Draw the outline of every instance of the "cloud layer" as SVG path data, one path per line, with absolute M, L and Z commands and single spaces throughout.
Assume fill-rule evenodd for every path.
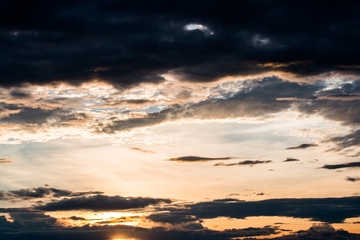
M 111 1 L 102 2 L 92 1 L 40 2 L 33 4 L 4 1 L 1 6 L 0 30 L 1 50 L 3 58 L 0 70 L 1 84 L 7 86 L 28 82 L 33 83 L 47 83 L 53 81 L 66 81 L 76 84 L 93 79 L 101 79 L 122 87 L 144 82 L 159 82 L 163 80 L 162 74 L 170 72 L 187 81 L 212 81 L 220 77 L 237 74 L 245 75 L 272 70 L 279 70 L 304 75 L 321 73 L 333 70 L 359 71 L 358 50 L 359 34 L 357 30 L 360 22 L 357 11 L 359 3 L 353 1 L 346 4 L 323 4 L 306 1 L 264 1 L 260 2 L 246 1 L 225 3 L 220 1 L 183 2 L 174 4 L 160 0 L 149 2 L 140 0 L 123 2 Z

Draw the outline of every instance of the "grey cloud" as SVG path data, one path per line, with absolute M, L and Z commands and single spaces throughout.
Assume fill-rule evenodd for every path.
M 288 162 L 301 161 L 299 159 L 293 158 L 288 158 L 282 162 Z
M 172 214 L 166 213 L 158 213 L 154 214 L 151 214 L 146 218 L 154 222 L 163 223 L 177 224 L 193 222 L 199 221 L 200 219 L 194 216 L 190 215 L 185 215 L 181 213 L 177 214 L 177 213 Z
M 68 219 L 76 221 L 87 221 L 88 219 L 81 217 L 76 216 L 72 216 L 68 218 Z
M 335 164 L 324 165 L 322 168 L 328 169 L 332 170 L 333 169 L 350 168 L 353 168 L 360 167 L 360 162 L 349 162 L 351 163 Z
M 349 177 L 349 176 L 345 179 L 348 181 L 353 182 L 360 181 L 360 177 Z
M 68 197 L 83 196 L 97 194 L 101 194 L 103 193 L 98 191 L 80 192 L 74 192 L 67 190 L 60 189 L 48 187 L 39 187 L 35 188 L 23 189 L 16 190 L 4 191 L 0 191 L 3 194 L 0 196 L 0 200 L 14 201 L 15 200 L 25 200 L 38 199 L 50 197 L 56 198 L 63 197 Z
M 87 115 L 83 113 L 74 113 L 68 110 L 60 109 L 61 108 L 51 109 L 32 108 L 28 107 L 15 106 L 13 107 L 21 111 L 20 112 L 8 114 L 10 115 L 5 117 L 0 118 L 0 122 L 8 123 L 13 124 L 30 124 L 41 125 L 46 123 L 50 120 L 55 120 L 56 124 L 66 124 L 66 122 L 73 120 L 82 120 L 87 118 Z
M 170 230 L 160 227 L 147 229 L 145 228 L 121 225 L 113 226 L 89 226 L 68 228 L 59 226 L 55 227 L 48 226 L 27 228 L 25 227 L 16 227 L 11 223 L 4 220 L 2 222 L 0 217 L 0 224 L 7 227 L 5 228 L 0 228 L 0 234 L 8 240 L 46 240 L 50 239 L 59 240 L 75 240 L 79 239 L 96 240 L 108 240 L 116 236 L 126 239 L 133 238 L 141 240 L 155 240 L 164 239 L 181 240 L 185 239 L 202 240 L 230 240 L 237 237 L 264 236 L 281 232 L 277 228 L 268 226 L 263 228 L 254 228 L 236 229 L 220 231 L 205 229 L 200 225 L 189 224 L 187 229 L 179 230 Z
M 25 92 L 27 91 L 17 90 L 12 90 L 11 92 L 10 90 L 10 95 L 15 98 L 22 99 L 26 98 L 30 98 L 32 96 L 31 93 Z
M 293 147 L 289 147 L 285 149 L 289 150 L 300 149 L 305 149 L 318 146 L 317 144 L 305 143 L 304 144 L 300 144 L 300 145 Z
M 356 147 L 360 146 L 360 130 L 357 130 L 344 136 L 334 137 L 327 141 L 332 142 L 333 142 L 337 144 L 337 148 L 334 150 L 341 150 L 352 147 Z M 354 156 L 360 156 L 360 152 L 359 152 Z
M 57 201 L 50 202 L 43 205 L 36 206 L 35 208 L 39 210 L 48 211 L 59 211 L 80 210 L 101 211 L 120 210 L 136 208 L 142 208 L 150 205 L 154 205 L 162 203 L 171 203 L 171 200 L 167 199 L 155 198 L 133 197 L 110 196 L 102 195 L 94 195 L 96 196 L 80 197 L 68 198 Z
M 345 101 L 323 100 L 315 100 L 308 103 L 298 104 L 298 111 L 308 114 L 318 114 L 329 120 L 338 121 L 346 125 L 358 125 L 360 121 L 360 114 L 359 101 Z
M 273 113 L 277 113 L 285 110 L 291 107 L 293 101 L 277 101 L 278 98 L 294 97 L 307 98 L 313 98 L 315 92 L 322 87 L 315 85 L 300 84 L 292 82 L 286 82 L 276 77 L 268 77 L 263 79 L 248 81 L 244 81 L 244 87 L 240 89 L 237 93 L 221 98 L 212 98 L 197 103 L 189 104 L 182 106 L 178 105 L 174 105 L 166 109 L 159 112 L 150 113 L 143 117 L 132 118 L 121 120 L 111 120 L 111 123 L 107 124 L 100 123 L 96 130 L 99 133 L 113 133 L 117 131 L 121 131 L 128 130 L 139 127 L 148 127 L 168 121 L 191 118 L 200 119 L 228 119 L 242 117 L 264 118 Z
M 230 160 L 235 158 L 233 157 L 227 157 L 211 158 L 207 157 L 191 156 L 184 156 L 180 157 L 172 158 L 168 159 L 168 161 L 185 162 L 205 162 L 219 160 Z
M 316 225 L 311 227 L 307 230 L 301 230 L 295 233 L 289 235 L 285 235 L 280 237 L 271 238 L 271 240 L 300 240 L 304 239 L 321 240 L 336 239 L 351 240 L 355 240 L 359 239 L 360 235 L 358 234 L 352 234 L 347 231 L 343 230 L 344 229 L 335 230 L 331 225 L 324 223 L 325 224 L 320 224 L 316 226 Z M 270 239 L 268 238 L 263 238 L 266 239 Z
M 237 163 L 231 163 L 227 164 L 223 163 L 217 163 L 213 166 L 242 166 L 246 165 L 251 166 L 259 164 L 270 163 L 273 161 L 271 160 L 243 160 L 245 161 L 241 161 Z
M 247 201 L 232 199 L 226 199 L 223 201 L 216 201 L 202 202 L 191 204 L 187 204 L 182 208 L 169 208 L 163 209 L 168 211 L 169 218 L 162 217 L 163 220 L 172 219 L 172 215 L 176 218 L 180 218 L 181 215 L 186 216 L 193 216 L 198 219 L 224 217 L 236 218 L 241 219 L 253 216 L 281 216 L 299 218 L 309 218 L 315 221 L 330 222 L 342 222 L 347 218 L 356 217 L 360 216 L 360 197 L 344 197 L 340 198 L 306 198 L 298 199 L 294 198 L 282 199 L 272 199 L 257 201 Z M 151 218 L 156 218 L 156 216 L 152 216 Z M 167 213 L 160 213 L 163 215 Z M 159 213 L 154 213 L 155 215 Z

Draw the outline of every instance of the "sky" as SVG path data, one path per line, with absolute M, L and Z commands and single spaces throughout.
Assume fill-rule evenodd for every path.
M 1 0 L 0 5 L 0 240 L 79 240 L 132 240 L 191 239 L 196 240 L 277 239 L 360 239 L 360 47 L 360 5 L 358 1 L 326 2 L 301 0 L 223 1 L 95 0 L 33 1 Z

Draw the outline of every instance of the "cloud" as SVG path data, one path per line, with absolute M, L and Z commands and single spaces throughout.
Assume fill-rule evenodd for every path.
M 360 234 L 352 234 L 342 229 L 336 230 L 329 224 L 327 223 L 322 223 L 318 224 L 315 224 L 307 230 L 301 230 L 293 234 L 288 235 L 284 235 L 280 237 L 270 238 L 273 240 L 292 240 L 309 239 L 320 240 L 335 239 L 354 240 L 358 238 Z M 267 239 L 269 238 L 264 238 Z
M 0 158 L 0 165 L 3 164 L 12 163 L 12 161 L 6 158 Z
M 235 158 L 233 157 L 229 157 L 211 158 L 207 157 L 191 156 L 184 156 L 180 157 L 172 158 L 168 159 L 168 161 L 185 162 L 205 162 L 219 160 L 230 160 Z
M 184 219 L 184 216 L 191 216 L 191 218 L 204 219 L 221 217 L 225 217 L 243 219 L 247 217 L 262 216 L 279 216 L 299 218 L 309 218 L 316 221 L 335 223 L 343 222 L 347 218 L 356 217 L 360 217 L 360 209 L 359 205 L 360 197 L 344 197 L 340 198 L 306 198 L 298 199 L 294 198 L 282 199 L 270 199 L 258 201 L 247 201 L 232 199 L 217 200 L 206 202 L 202 202 L 191 204 L 187 204 L 181 208 L 165 208 L 169 213 L 155 213 L 149 216 L 150 219 L 160 219 L 160 221 L 175 221 L 172 219 Z M 157 214 L 162 214 L 159 218 Z M 163 216 L 166 214 L 170 216 Z
M 345 101 L 323 100 L 315 100 L 310 102 L 304 103 L 298 105 L 298 111 L 311 115 L 312 114 L 317 114 L 327 119 L 340 122 L 345 125 L 357 125 L 360 121 L 360 110 L 358 107 L 360 101 Z
M 52 124 L 65 125 L 69 123 L 70 121 L 87 119 L 87 115 L 85 113 L 81 113 L 73 112 L 59 108 L 51 109 L 34 108 L 28 107 L 24 107 L 13 105 L 9 105 L 14 109 L 19 110 L 15 113 L 11 113 L 7 116 L 0 118 L 0 123 L 17 124 L 40 125 L 51 122 Z M 8 105 L 7 106 L 8 109 L 12 109 Z
M 345 179 L 348 181 L 353 182 L 360 181 L 360 177 L 349 177 L 349 176 Z
M 330 165 L 332 164 L 326 165 L 325 165 L 321 168 L 330 169 L 334 169 L 349 168 L 353 168 L 360 167 L 360 162 L 352 162 L 348 163 L 340 164 L 336 164 Z
M 6 225 L 6 228 L 0 228 L 0 232 L 1 236 L 7 239 L 12 240 L 34 239 L 41 240 L 52 239 L 56 240 L 71 239 L 104 240 L 113 239 L 115 235 L 122 238 L 120 239 L 135 239 L 144 240 L 167 239 L 179 240 L 184 239 L 205 240 L 229 240 L 238 237 L 265 236 L 281 232 L 275 227 L 268 226 L 261 228 L 249 228 L 218 231 L 206 229 L 199 229 L 192 225 L 188 226 L 188 229 L 178 230 L 170 230 L 160 227 L 149 228 L 151 229 L 123 225 L 111 226 L 104 226 L 100 225 L 91 226 L 87 225 L 82 227 L 72 227 L 52 226 L 34 227 L 30 228 L 25 226 L 21 227 L 5 220 L 0 219 L 0 224 L 4 226 Z
M 258 164 L 270 163 L 273 161 L 271 160 L 243 160 L 245 161 L 241 161 L 237 163 L 231 163 L 227 164 L 223 163 L 217 163 L 213 165 L 215 166 L 242 166 L 247 165 L 252 166 Z
M 31 96 L 31 93 L 17 89 L 10 91 L 10 96 L 14 97 L 12 98 L 22 99 L 31 98 L 32 94 Z
M 169 72 L 176 73 L 188 81 L 212 81 L 225 76 L 240 74 L 246 75 L 258 72 L 276 70 L 302 75 L 318 74 L 334 70 L 341 71 L 357 71 L 359 63 L 357 57 L 360 52 L 357 47 L 359 35 L 359 16 L 354 9 L 358 9 L 360 3 L 326 4 L 314 3 L 299 1 L 288 3 L 283 1 L 267 2 L 242 1 L 230 3 L 201 1 L 196 4 L 186 1 L 176 5 L 159 0 L 150 2 L 140 1 L 122 3 L 112 0 L 104 2 L 93 1 L 38 3 L 33 6 L 26 5 L 27 13 L 24 18 L 23 6 L 8 1 L 1 6 L 1 25 L 0 34 L 2 43 L 0 50 L 3 56 L 0 72 L 1 84 L 6 87 L 23 83 L 44 84 L 49 82 L 64 81 L 77 84 L 99 78 L 120 87 L 126 87 L 143 82 L 157 83 L 163 80 L 162 74 Z M 319 21 L 319 11 L 321 7 L 323 15 Z M 188 26 L 189 31 L 184 31 L 184 26 Z M 288 64 L 297 62 L 310 64 Z M 265 65 L 274 62 L 279 64 L 275 65 Z M 272 9 L 279 9 L 276 13 Z
M 144 153 L 148 153 L 155 154 L 155 152 L 149 150 L 145 150 L 140 148 L 134 147 L 130 148 L 132 150 L 139 151 Z
M 301 161 L 299 159 L 293 158 L 288 158 L 282 162 L 288 162 Z
M 55 188 L 47 187 L 39 187 L 35 188 L 23 189 L 16 190 L 4 191 L 0 191 L 1 194 L 2 192 L 2 198 L 0 194 L 0 200 L 14 201 L 15 200 L 25 200 L 38 199 L 50 197 L 55 198 L 66 197 L 70 197 L 83 196 L 97 194 L 101 194 L 103 193 L 98 191 L 80 192 L 72 192 L 72 191 Z
M 81 217 L 76 216 L 72 216 L 68 218 L 68 219 L 76 221 L 87 221 L 88 219 Z
M 80 210 L 101 211 L 120 210 L 136 208 L 142 208 L 150 205 L 154 205 L 162 203 L 171 203 L 171 200 L 167 199 L 155 198 L 131 197 L 112 196 L 100 195 L 96 195 L 94 196 L 67 198 L 56 201 L 50 202 L 43 205 L 36 206 L 35 208 L 39 210 L 48 211 L 61 211 Z
M 304 144 L 300 144 L 300 145 L 293 147 L 289 147 L 285 149 L 287 150 L 301 149 L 305 149 L 318 146 L 317 144 L 305 143 Z
M 333 142 L 337 144 L 337 147 L 334 149 L 338 151 L 352 147 L 356 147 L 360 146 L 360 130 L 357 130 L 344 136 L 340 136 L 329 139 L 328 142 Z M 360 156 L 360 152 L 358 152 L 358 153 L 353 156 Z
M 183 105 L 173 105 L 165 109 L 158 112 L 147 113 L 147 114 L 126 119 L 110 119 L 110 123 L 99 123 L 96 132 L 112 134 L 118 131 L 122 131 L 129 130 L 140 127 L 147 127 L 163 123 L 169 121 L 174 121 L 182 119 L 230 119 L 243 117 L 264 118 L 272 114 L 287 110 L 292 106 L 293 101 L 278 101 L 277 99 L 283 97 L 288 97 L 292 96 L 304 98 L 313 98 L 316 91 L 322 87 L 315 85 L 300 84 L 292 82 L 288 82 L 276 77 L 267 77 L 265 78 L 242 82 L 244 86 L 234 93 L 230 94 L 225 94 L 220 98 L 211 98 L 195 103 L 191 103 Z

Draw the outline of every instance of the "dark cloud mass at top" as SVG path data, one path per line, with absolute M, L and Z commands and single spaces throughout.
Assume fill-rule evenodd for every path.
M 76 84 L 96 78 L 124 87 L 143 82 L 158 82 L 163 80 L 161 74 L 171 72 L 188 81 L 212 81 L 220 77 L 236 74 L 246 75 L 274 69 L 304 75 L 322 73 L 334 70 L 359 71 L 359 60 L 360 18 L 358 14 L 360 3 L 356 1 L 338 2 L 290 1 L 183 1 L 179 2 L 134 0 L 116 1 L 112 0 L 102 1 L 15 1 L 6 0 L 0 2 L 0 47 L 1 57 L 0 72 L 1 86 L 11 86 L 26 82 L 43 84 L 54 81 L 65 81 Z M 185 30 L 184 26 L 191 24 L 203 24 L 203 29 Z

